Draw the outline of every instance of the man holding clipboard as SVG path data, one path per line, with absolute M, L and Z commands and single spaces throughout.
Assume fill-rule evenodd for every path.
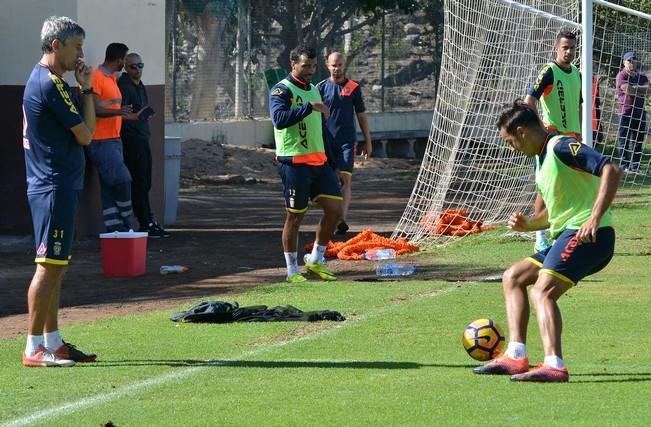
M 145 87 L 141 80 L 144 64 L 142 58 L 136 53 L 131 53 L 126 56 L 125 71 L 119 79 L 118 86 L 122 95 L 122 106 L 130 106 L 137 116 L 136 120 L 122 120 L 121 137 L 124 144 L 124 160 L 132 178 L 131 198 L 134 212 L 140 225 L 140 231 L 147 231 L 151 238 L 169 237 L 168 233 L 154 220 L 149 201 L 149 192 L 151 188 L 152 160 L 150 145 L 150 131 L 148 121 L 155 111 L 149 106 L 147 92 Z

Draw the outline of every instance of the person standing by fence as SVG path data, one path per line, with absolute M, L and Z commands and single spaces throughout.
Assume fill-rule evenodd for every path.
M 624 66 L 616 76 L 616 92 L 620 106 L 619 110 L 620 118 L 618 136 L 618 145 L 621 157 L 621 167 L 626 172 L 637 173 L 639 169 L 644 140 L 646 136 L 648 123 L 645 108 L 646 96 L 649 92 L 649 78 L 638 70 L 639 60 L 634 52 L 628 52 L 623 55 Z M 628 149 L 631 142 L 633 147 Z

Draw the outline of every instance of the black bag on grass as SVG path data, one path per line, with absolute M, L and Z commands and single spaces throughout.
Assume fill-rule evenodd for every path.
M 236 302 L 231 303 L 220 301 L 207 301 L 199 304 L 187 311 L 176 313 L 169 318 L 174 321 L 200 323 L 224 323 L 233 322 L 233 313 L 240 305 Z
M 266 306 L 260 306 L 242 307 L 236 310 L 233 314 L 234 321 L 239 322 L 267 322 L 290 321 L 318 321 L 322 320 L 341 321 L 346 319 L 338 312 L 329 310 L 305 312 L 291 305 L 286 306 L 278 306 L 270 308 Z
M 341 321 L 346 319 L 338 312 L 329 310 L 305 312 L 297 308 L 290 305 L 269 308 L 265 305 L 242 307 L 236 302 L 231 303 L 220 301 L 210 301 L 208 302 L 203 302 L 187 311 L 174 314 L 169 318 L 174 321 L 200 323 L 257 322 L 302 321 L 307 321 L 311 322 L 320 320 Z

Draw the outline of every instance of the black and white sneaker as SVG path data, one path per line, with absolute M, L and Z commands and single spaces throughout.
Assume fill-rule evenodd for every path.
M 140 230 L 148 232 L 148 237 L 153 238 L 166 238 L 170 236 L 170 234 L 163 229 L 156 221 L 149 223 L 148 227 L 144 229 Z
M 347 224 L 344 220 L 342 220 L 338 223 L 337 228 L 335 234 L 340 235 L 344 235 L 349 230 L 349 226 Z

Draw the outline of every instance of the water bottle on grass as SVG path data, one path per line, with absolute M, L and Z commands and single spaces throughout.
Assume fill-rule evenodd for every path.
M 363 254 L 364 259 L 371 260 L 380 260 L 395 259 L 397 255 L 395 250 L 390 248 L 372 248 L 374 249 L 369 249 Z
M 416 270 L 416 266 L 411 264 L 378 264 L 376 268 L 376 275 L 379 277 L 388 277 L 409 276 L 413 274 Z
M 189 269 L 188 267 L 180 265 L 164 265 L 160 267 L 160 274 L 164 275 L 168 274 L 183 273 L 188 271 Z

